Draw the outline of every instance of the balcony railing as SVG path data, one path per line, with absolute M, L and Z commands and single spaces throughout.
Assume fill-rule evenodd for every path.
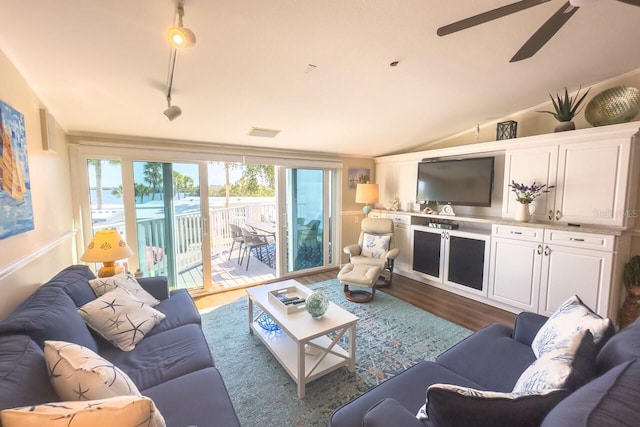
M 137 219 L 138 254 L 140 270 L 144 276 L 168 275 L 170 270 L 170 262 L 175 262 L 176 275 L 178 279 L 177 287 L 202 287 L 201 283 L 194 284 L 184 280 L 180 280 L 180 276 L 192 269 L 202 266 L 202 237 L 203 233 L 201 215 L 197 213 L 176 214 L 173 220 L 174 239 L 173 240 L 175 259 L 167 251 L 169 244 L 166 234 L 166 218 Z M 210 241 L 212 258 L 231 249 L 232 239 L 229 224 L 233 224 L 241 226 L 249 222 L 275 221 L 276 213 L 275 202 L 267 203 L 249 204 L 226 208 L 217 207 L 210 210 L 209 214 L 210 232 Z M 94 224 L 94 231 L 106 228 L 115 228 L 124 234 L 124 221 Z

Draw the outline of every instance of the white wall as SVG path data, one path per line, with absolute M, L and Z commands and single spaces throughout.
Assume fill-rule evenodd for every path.
M 0 319 L 4 317 L 39 285 L 47 280 L 61 269 L 70 264 L 75 257 L 73 240 L 71 231 L 73 227 L 72 215 L 71 188 L 68 154 L 63 130 L 56 125 L 57 152 L 43 151 L 39 112 L 42 104 L 13 64 L 0 51 L 0 99 L 24 115 L 35 230 L 0 240 Z

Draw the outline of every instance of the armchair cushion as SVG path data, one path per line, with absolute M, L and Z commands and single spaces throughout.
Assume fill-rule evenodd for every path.
M 374 258 L 378 259 L 385 258 L 385 255 L 389 250 L 391 235 L 377 235 L 366 233 L 364 233 L 363 240 L 362 250 L 361 255 L 367 257 Z

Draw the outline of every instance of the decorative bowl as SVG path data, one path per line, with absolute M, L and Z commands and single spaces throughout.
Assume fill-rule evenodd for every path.
M 640 90 L 633 87 L 618 86 L 606 90 L 595 96 L 587 105 L 585 109 L 585 118 L 593 127 L 622 123 L 631 121 L 640 111 Z
M 257 323 L 266 331 L 272 332 L 280 330 L 280 328 L 277 323 L 275 323 L 271 317 L 263 313 L 257 320 Z
M 328 308 L 329 304 L 329 300 L 325 293 L 321 291 L 314 291 L 307 297 L 305 303 L 307 311 L 315 318 L 320 317 L 325 314 Z

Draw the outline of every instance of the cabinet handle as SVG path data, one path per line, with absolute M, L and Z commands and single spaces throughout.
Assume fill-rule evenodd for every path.
M 522 232 L 514 231 L 510 231 L 511 234 L 520 235 L 524 234 Z
M 537 248 L 537 253 L 538 255 L 542 254 L 542 249 L 543 251 L 542 245 L 538 245 Z
M 445 239 L 449 239 L 449 232 L 445 232 Z
M 570 237 L 569 240 L 572 241 L 579 242 L 583 242 L 586 240 L 583 238 L 576 238 Z
M 544 251 L 544 255 L 547 256 L 550 254 L 550 248 L 547 246 L 545 246 Z
M 561 216 L 561 214 L 560 210 L 557 210 L 555 215 L 555 219 L 558 220 L 560 220 Z
M 549 220 L 553 220 L 553 210 L 549 210 L 548 214 L 548 218 Z

